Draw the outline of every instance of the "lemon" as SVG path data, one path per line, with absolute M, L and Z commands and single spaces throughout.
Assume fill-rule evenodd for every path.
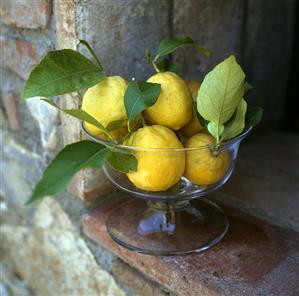
M 204 129 L 201 125 L 197 118 L 197 117 L 194 111 L 193 112 L 192 117 L 189 123 L 183 127 L 181 131 L 186 137 L 190 137 Z M 191 93 L 193 101 L 196 101 L 199 88 L 200 88 L 200 83 L 199 81 L 191 80 L 186 80 L 185 82 Z
M 200 81 L 192 80 L 185 80 L 185 82 L 188 88 L 191 93 L 191 94 L 193 101 L 196 101 L 198 92 L 199 89 L 201 84 Z
M 187 87 L 183 79 L 180 78 L 177 74 L 170 72 L 164 72 L 162 73 L 158 73 L 150 77 L 147 81 L 153 83 L 157 83 L 161 85 L 161 91 L 159 96 L 155 104 L 147 109 L 146 108 L 145 114 L 150 123 L 155 124 L 163 125 L 168 127 L 174 130 L 178 130 L 188 123 L 191 119 L 192 115 L 192 100 L 190 92 Z
M 182 132 L 184 136 L 189 137 L 190 137 L 197 133 L 202 131 L 204 129 L 201 125 L 197 118 L 195 113 L 193 113 L 192 117 L 189 123 L 181 129 Z
M 124 94 L 128 84 L 128 82 L 119 76 L 110 76 L 94 86 L 89 88 L 84 95 L 82 103 L 82 109 L 91 115 L 105 127 L 111 122 L 117 120 L 124 120 L 123 125 L 117 129 L 111 131 L 112 138 L 117 138 L 122 135 L 126 133 L 127 129 L 127 125 L 126 120 L 127 119 L 126 112 L 124 104 Z M 92 134 L 104 138 L 106 137 L 100 129 L 86 122 L 86 129 Z
M 201 185 L 210 185 L 219 182 L 226 174 L 230 166 L 231 162 L 231 158 L 228 152 L 220 152 L 214 156 L 210 147 L 205 147 L 205 146 L 214 144 L 215 142 L 214 138 L 207 133 L 198 133 L 187 140 L 185 147 L 188 148 L 201 148 L 197 150 L 191 150 L 186 152 L 186 162 L 185 171 L 184 175 L 191 181 L 196 184 Z
M 129 139 L 125 141 L 125 145 L 145 148 L 136 151 L 135 157 L 137 158 L 138 164 L 136 172 L 128 173 L 127 175 L 130 181 L 138 188 L 149 191 L 165 191 L 178 182 L 183 174 L 185 165 L 185 155 L 184 151 L 172 151 L 168 150 L 162 151 L 157 149 L 177 148 L 181 149 L 183 146 L 173 131 L 166 127 L 159 125 L 154 125 L 152 126 L 146 126 L 137 130 Z M 147 147 L 150 150 L 146 150 Z

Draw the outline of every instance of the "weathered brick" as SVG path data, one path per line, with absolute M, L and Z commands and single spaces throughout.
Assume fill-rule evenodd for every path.
M 0 49 L 2 52 L 3 63 L 7 68 L 11 70 L 23 79 L 26 80 L 29 75 L 31 70 L 39 63 L 41 59 L 50 48 L 42 44 L 34 43 L 13 39 L 1 39 Z
M 18 110 L 18 102 L 14 94 L 12 93 L 2 93 L 2 98 L 5 110 L 6 115 L 11 129 L 15 130 L 19 130 L 20 126 Z
M 70 0 L 68 1 L 56 1 L 55 9 L 56 21 L 56 28 L 57 44 L 58 48 L 67 48 L 76 49 L 77 34 L 76 25 L 75 4 L 75 0 Z
M 77 36 L 75 12 L 75 1 L 72 0 L 68 1 L 57 1 L 55 12 L 57 21 L 56 23 L 57 41 L 57 48 L 70 48 L 76 51 L 77 47 Z M 82 134 L 80 122 L 74 118 L 61 112 L 61 119 L 62 123 L 64 144 L 68 144 L 82 140 Z M 93 182 L 96 180 L 102 181 L 93 176 L 91 180 L 84 177 L 84 171 L 79 171 L 68 186 L 68 191 L 75 196 L 79 197 L 80 199 L 85 200 L 85 185 L 88 181 Z M 64 108 L 79 108 L 80 104 L 80 96 L 76 93 L 71 94 L 67 94 L 60 97 L 60 105 Z M 97 196 L 101 195 L 100 191 Z M 97 183 L 97 187 L 99 187 Z
M 51 0 L 22 0 L 14 1 L 8 0 L 4 0 L 0 2 L 0 10 L 2 22 L 12 27 L 31 29 L 45 29 L 48 25 L 51 14 Z

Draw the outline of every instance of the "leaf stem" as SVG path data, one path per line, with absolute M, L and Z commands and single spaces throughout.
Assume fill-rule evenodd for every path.
M 140 114 L 140 118 L 142 123 L 142 126 L 145 127 L 146 125 L 145 119 L 144 118 L 142 114 Z
M 89 44 L 84 40 L 79 40 L 79 44 L 81 44 L 85 45 L 91 55 L 95 60 L 99 67 L 102 72 L 103 68 L 100 61 Z
M 110 133 L 104 130 L 102 131 L 106 134 L 104 135 L 107 135 L 112 142 L 116 144 L 118 144 L 118 142 L 114 139 L 113 138 Z
M 151 62 L 151 55 L 150 50 L 151 49 L 147 48 L 145 53 L 145 57 L 147 64 L 150 64 Z
M 217 143 L 217 146 L 212 148 L 211 151 L 212 155 L 215 156 L 219 156 L 220 152 L 220 147 Z
M 152 60 L 152 64 L 156 72 L 159 73 L 160 71 L 156 64 L 157 61 L 159 57 L 158 55 Z
M 216 144 L 219 145 L 219 140 L 220 142 L 219 135 L 219 124 L 217 127 L 217 135 Z

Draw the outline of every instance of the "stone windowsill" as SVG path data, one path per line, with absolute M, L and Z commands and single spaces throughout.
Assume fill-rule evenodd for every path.
M 110 211 L 120 204 L 116 203 L 93 210 L 82 218 L 83 228 L 86 235 L 112 252 L 132 267 L 138 270 L 152 280 L 177 295 L 294 295 L 299 292 L 299 285 L 296 276 L 299 272 L 299 237 L 297 233 L 291 230 L 273 225 L 246 214 L 241 214 L 240 208 L 244 212 L 255 213 L 269 221 L 296 229 L 298 226 L 295 213 L 298 209 L 296 197 L 298 193 L 298 164 L 293 160 L 298 159 L 297 137 L 282 134 L 265 137 L 252 141 L 242 147 L 240 160 L 232 180 L 213 198 L 223 203 L 224 197 L 226 202 L 225 211 L 229 216 L 231 226 L 225 238 L 218 245 L 202 253 L 185 256 L 165 257 L 144 255 L 131 252 L 119 246 L 111 240 L 106 230 L 105 222 Z M 248 180 L 250 185 L 246 186 L 244 180 Z M 275 161 L 279 152 L 279 162 Z M 267 154 L 262 152 L 267 148 Z

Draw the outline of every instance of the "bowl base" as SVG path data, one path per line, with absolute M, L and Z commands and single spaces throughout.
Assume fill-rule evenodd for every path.
M 107 229 L 112 239 L 120 245 L 130 250 L 145 254 L 158 255 L 180 255 L 203 251 L 211 247 L 220 241 L 227 232 L 229 224 L 228 220 L 221 208 L 213 202 L 204 199 L 188 201 L 150 202 L 145 202 L 143 199 L 133 198 L 122 204 L 111 213 L 107 222 Z

